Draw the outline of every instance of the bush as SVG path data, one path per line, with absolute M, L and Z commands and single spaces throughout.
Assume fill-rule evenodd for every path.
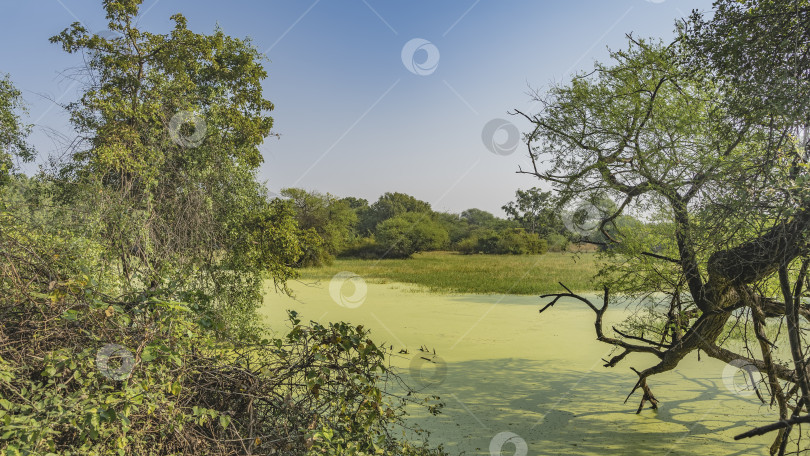
M 406 258 L 418 252 L 445 248 L 449 242 L 448 232 L 428 214 L 420 213 L 405 213 L 383 221 L 377 226 L 376 239 L 383 256 L 394 258 Z
M 549 249 L 546 240 L 542 239 L 535 233 L 529 233 L 522 229 L 517 228 L 515 229 L 509 229 L 499 232 L 489 229 L 483 229 L 474 231 L 469 237 L 456 244 L 456 249 L 460 252 L 466 254 L 480 253 L 489 254 L 540 254 L 544 253 Z
M 220 339 L 210 318 L 182 300 L 191 296 L 168 288 L 121 294 L 96 261 L 99 244 L 71 235 L 47 234 L 0 211 L 0 370 L 0 454 L 100 455 L 239 454 L 347 454 L 418 455 L 441 454 L 440 450 L 421 449 L 392 437 L 391 426 L 402 425 L 405 402 L 379 390 L 380 385 L 391 384 L 393 375 L 387 368 L 388 351 L 374 344 L 367 330 L 344 323 L 303 325 L 295 313 L 290 314 L 291 329 L 284 338 L 259 337 L 249 340 Z M 434 401 L 427 406 L 435 414 L 440 404 Z M 416 400 L 414 391 L 406 391 L 408 400 Z
M 372 235 L 368 237 L 359 238 L 350 243 L 346 249 L 340 253 L 339 257 L 366 259 L 378 259 L 384 252 L 377 243 L 374 236 Z
M 281 194 L 289 199 L 288 203 L 292 206 L 298 226 L 301 230 L 313 232 L 306 235 L 310 238 L 318 241 L 309 243 L 309 248 L 305 250 L 298 264 L 302 266 L 318 266 L 331 264 L 335 255 L 345 248 L 357 223 L 357 215 L 347 201 L 340 200 L 332 195 L 295 188 L 281 189 Z
M 563 252 L 567 250 L 569 245 L 569 239 L 564 235 L 554 233 L 556 234 L 551 234 L 546 238 L 548 246 L 548 250 L 554 252 Z

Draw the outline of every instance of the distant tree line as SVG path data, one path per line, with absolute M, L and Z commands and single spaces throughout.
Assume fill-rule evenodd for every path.
M 363 258 L 406 258 L 418 252 L 441 250 L 449 250 L 467 254 L 540 254 L 550 251 L 566 251 L 572 241 L 580 241 L 582 237 L 566 228 L 558 201 L 551 192 L 535 188 L 517 191 L 514 200 L 502 207 L 508 218 L 501 218 L 481 209 L 472 208 L 459 213 L 437 212 L 426 202 L 404 193 L 388 192 L 371 204 L 365 199 L 353 197 L 341 198 L 330 194 L 296 188 L 289 188 L 281 190 L 281 195 L 292 208 L 303 236 L 310 238 L 306 254 L 301 260 L 300 266 L 326 264 L 337 256 Z M 588 240 L 598 245 L 604 240 L 601 233 Z

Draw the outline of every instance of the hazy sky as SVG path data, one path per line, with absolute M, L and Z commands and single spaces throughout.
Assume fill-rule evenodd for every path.
M 515 190 L 540 184 L 531 176 L 514 174 L 520 165 L 530 164 L 522 144 L 512 152 L 510 133 L 529 129 L 525 120 L 506 114 L 513 109 L 536 111 L 527 93 L 530 87 L 542 89 L 552 82 L 567 81 L 574 72 L 591 69 L 594 61 L 606 59 L 607 49 L 625 46 L 627 32 L 639 37 L 672 38 L 675 21 L 693 10 L 710 11 L 711 0 L 551 0 L 547 1 L 471 0 L 448 1 L 316 0 L 281 1 L 145 0 L 141 10 L 140 27 L 157 32 L 169 31 L 171 14 L 182 12 L 188 19 L 192 31 L 210 33 L 218 23 L 228 35 L 251 38 L 257 48 L 269 57 L 265 94 L 277 107 L 272 113 L 280 139 L 268 139 L 262 148 L 265 160 L 259 174 L 273 192 L 290 185 L 342 196 L 357 196 L 373 201 L 386 190 L 404 192 L 431 203 L 434 209 L 456 212 L 475 207 L 501 215 L 500 207 L 513 198 Z M 76 20 L 95 32 L 107 29 L 100 0 L 0 0 L 0 73 L 9 73 L 30 106 L 29 121 L 36 125 L 32 141 L 44 156 L 65 150 L 58 137 L 70 138 L 72 134 L 63 111 L 50 100 L 69 101 L 77 97 L 76 85 L 61 73 L 82 63 L 80 56 L 68 55 L 47 40 Z M 506 148 L 499 155 L 490 151 L 481 138 L 494 130 L 494 142 Z M 489 123 L 495 119 L 505 119 L 508 124 Z

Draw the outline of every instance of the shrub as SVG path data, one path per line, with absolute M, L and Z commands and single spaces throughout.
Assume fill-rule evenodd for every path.
M 500 232 L 489 229 L 482 229 L 474 231 L 470 236 L 456 244 L 456 248 L 459 252 L 467 254 L 477 253 L 494 254 L 540 254 L 544 253 L 549 249 L 546 240 L 542 239 L 535 233 L 529 233 L 520 228 L 506 229 Z
M 367 330 L 344 323 L 303 325 L 295 313 L 290 314 L 291 331 L 282 338 L 219 339 L 211 318 L 181 300 L 190 296 L 165 287 L 145 292 L 119 294 L 116 283 L 107 280 L 94 263 L 97 244 L 80 238 L 42 232 L 29 225 L 20 229 L 8 212 L 0 212 L 0 361 L 0 454 L 101 455 L 158 455 L 181 454 L 232 455 L 249 453 L 288 455 L 311 454 L 441 454 L 440 450 L 417 448 L 392 436 L 391 429 L 402 424 L 405 402 L 381 391 L 380 385 L 391 384 L 393 375 L 387 367 L 388 352 L 371 341 Z M 427 405 L 434 414 L 440 405 L 434 400 Z M 408 400 L 416 400 L 415 392 L 406 390 Z
M 548 250 L 554 252 L 562 252 L 567 251 L 569 243 L 569 239 L 565 236 L 560 234 L 554 233 L 556 234 L 551 234 L 546 238 L 548 246 Z
M 374 236 L 372 235 L 368 237 L 359 238 L 350 243 L 346 249 L 340 253 L 341 257 L 365 259 L 378 259 L 384 252 L 377 243 Z
M 376 239 L 384 256 L 395 258 L 406 258 L 418 252 L 445 248 L 449 242 L 448 232 L 428 214 L 412 213 L 405 213 L 383 221 L 377 226 Z

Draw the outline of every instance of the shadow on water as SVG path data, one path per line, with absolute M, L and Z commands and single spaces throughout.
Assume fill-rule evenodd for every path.
M 727 392 L 715 378 L 670 373 L 651 380 L 651 387 L 661 403 L 657 411 L 645 408 L 640 415 L 635 414 L 640 396 L 636 393 L 625 405 L 624 400 L 637 378 L 629 369 L 617 370 L 604 369 L 598 364 L 591 372 L 579 372 L 551 362 L 512 358 L 499 360 L 467 361 L 449 364 L 445 380 L 426 391 L 441 396 L 446 405 L 439 417 L 417 417 L 419 423 L 433 431 L 432 441 L 443 442 L 451 454 L 490 454 L 490 442 L 495 435 L 503 431 L 514 432 L 528 444 L 528 455 L 544 454 L 611 455 L 661 455 L 766 454 L 771 437 L 734 442 L 733 435 L 765 422 L 773 416 L 772 411 Z M 515 455 L 515 446 L 508 442 L 502 449 L 504 455 Z

